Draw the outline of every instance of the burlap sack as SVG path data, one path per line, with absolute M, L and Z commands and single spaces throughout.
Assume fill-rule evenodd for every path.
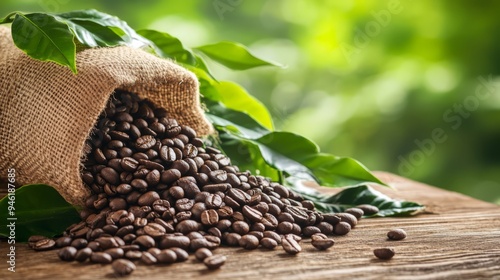
M 42 62 L 31 59 L 13 44 L 9 28 L 0 26 L 0 176 L 5 179 L 8 168 L 15 168 L 17 185 L 32 183 L 44 183 L 55 187 L 66 200 L 75 205 L 81 205 L 90 191 L 83 185 L 80 175 L 80 167 L 83 146 L 92 127 L 115 89 L 121 89 L 136 93 L 167 109 L 172 117 L 177 119 L 179 123 L 191 126 L 202 136 L 211 132 L 211 126 L 206 120 L 200 107 L 197 78 L 190 72 L 167 60 L 161 59 L 140 50 L 124 47 L 92 49 L 80 52 L 77 56 L 78 75 L 74 75 L 69 69 L 51 62 Z

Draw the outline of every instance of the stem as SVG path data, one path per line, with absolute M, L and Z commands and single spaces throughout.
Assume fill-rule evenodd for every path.
M 0 24 L 4 24 L 13 22 L 14 19 L 13 16 L 21 13 L 18 12 L 13 12 L 7 15 L 7 16 L 0 20 Z

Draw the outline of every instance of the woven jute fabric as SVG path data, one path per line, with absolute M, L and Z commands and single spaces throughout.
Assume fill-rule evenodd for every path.
M 30 58 L 14 45 L 9 28 L 0 26 L 0 177 L 5 180 L 9 168 L 15 168 L 17 186 L 22 184 L 41 183 L 53 186 L 69 202 L 75 205 L 83 205 L 85 198 L 91 193 L 81 180 L 81 161 L 84 156 L 83 148 L 91 130 L 115 89 L 120 89 L 136 93 L 143 98 L 148 98 L 156 104 L 167 109 L 171 118 L 175 118 L 179 123 L 193 128 L 201 135 L 209 134 L 213 129 L 206 119 L 200 106 L 198 82 L 194 74 L 170 61 L 156 57 L 144 51 L 127 47 L 103 48 L 85 50 L 77 54 L 77 75 L 73 74 L 69 69 L 51 62 L 42 62 Z

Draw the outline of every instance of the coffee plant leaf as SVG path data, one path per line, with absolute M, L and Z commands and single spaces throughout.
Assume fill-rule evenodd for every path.
M 235 42 L 222 41 L 218 43 L 201 46 L 194 48 L 196 50 L 201 52 L 210 58 L 219 63 L 231 69 L 238 70 L 244 70 L 256 67 L 263 66 L 279 66 L 278 64 L 266 61 L 256 57 L 243 45 Z
M 72 224 L 82 221 L 75 207 L 66 202 L 58 192 L 53 188 L 47 185 L 41 184 L 33 184 L 20 187 L 13 193 L 6 196 L 0 200 L 0 235 L 7 237 L 11 233 L 7 225 L 13 221 L 15 224 L 15 238 L 17 242 L 26 242 L 31 235 L 41 235 L 51 237 L 61 234 L 64 230 Z M 15 217 L 15 221 L 10 219 Z
M 74 35 L 67 24 L 58 20 L 54 16 L 42 13 L 34 13 L 28 14 L 16 13 L 11 27 L 13 40 L 16 46 L 33 58 L 43 61 L 51 61 L 70 68 L 75 73 L 77 73 L 76 64 L 76 46 L 74 40 Z
M 321 194 L 317 192 L 307 193 L 297 188 L 294 190 L 301 193 L 305 198 L 310 199 L 314 202 L 317 209 L 322 212 L 329 213 L 333 213 L 342 212 L 349 208 L 363 204 L 367 204 L 375 206 L 379 208 L 379 212 L 368 217 L 407 216 L 424 209 L 424 206 L 418 203 L 406 201 L 395 200 L 365 184 L 358 185 L 346 188 L 335 195 L 327 196 Z
M 153 42 L 156 47 L 157 48 L 153 48 L 158 51 L 158 55 L 165 58 L 169 58 L 174 60 L 178 62 L 196 66 L 197 61 L 193 53 L 188 49 L 186 49 L 178 38 L 174 37 L 167 33 L 154 30 L 139 30 L 138 34 L 152 42 Z

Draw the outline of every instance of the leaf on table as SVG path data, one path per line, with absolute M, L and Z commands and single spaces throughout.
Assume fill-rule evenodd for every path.
M 342 212 L 349 208 L 364 204 L 369 204 L 378 207 L 380 211 L 369 217 L 379 217 L 398 216 L 409 215 L 424 208 L 424 206 L 418 203 L 414 202 L 395 200 L 380 192 L 366 185 L 356 185 L 358 186 L 349 187 L 334 195 L 330 196 L 326 196 L 315 191 L 314 193 L 308 193 L 296 188 L 294 190 L 302 194 L 306 198 L 311 199 L 315 204 L 319 211 L 331 213 Z
M 278 66 L 277 64 L 263 60 L 251 54 L 249 50 L 243 45 L 238 43 L 225 41 L 217 43 L 203 46 L 193 48 L 203 53 L 215 61 L 229 68 L 236 70 L 244 70 L 260 66 Z
M 68 66 L 74 73 L 77 73 L 76 64 L 76 46 L 74 42 L 74 36 L 67 24 L 57 20 L 54 16 L 41 13 L 34 13 L 25 15 L 18 13 L 15 17 L 11 27 L 13 40 L 16 46 L 27 53 L 32 58 L 44 61 L 52 61 L 64 66 Z
M 15 217 L 15 231 L 16 241 L 26 242 L 31 235 L 41 235 L 51 237 L 62 233 L 68 226 L 81 220 L 79 215 L 76 209 L 62 198 L 60 194 L 55 189 L 50 186 L 42 184 L 33 184 L 20 187 L 12 194 L 6 196 L 0 200 L 0 235 L 5 236 L 9 236 L 9 230 L 6 224 L 12 221 L 6 219 Z M 12 203 L 14 216 L 9 215 L 9 201 L 11 196 L 15 196 L 15 203 Z

